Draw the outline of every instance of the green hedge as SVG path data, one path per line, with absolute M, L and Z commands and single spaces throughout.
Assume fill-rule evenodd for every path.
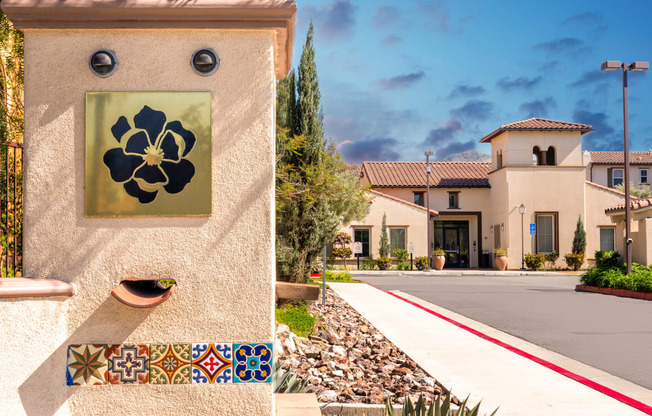
M 632 265 L 632 272 L 628 277 L 626 274 L 626 268 L 625 264 L 618 260 L 619 253 L 611 251 L 595 251 L 596 265 L 588 270 L 585 274 L 581 276 L 581 282 L 586 285 L 607 288 L 622 289 L 643 292 L 652 293 L 652 268 L 634 263 Z

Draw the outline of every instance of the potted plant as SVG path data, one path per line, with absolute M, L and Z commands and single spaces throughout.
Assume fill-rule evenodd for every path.
M 446 252 L 442 249 L 437 249 L 432 252 L 433 258 L 433 265 L 436 270 L 442 270 L 444 266 L 445 262 L 445 258 Z
M 506 270 L 507 266 L 507 250 L 503 248 L 499 247 L 498 247 L 494 249 L 494 259 L 496 267 L 501 271 L 502 271 Z

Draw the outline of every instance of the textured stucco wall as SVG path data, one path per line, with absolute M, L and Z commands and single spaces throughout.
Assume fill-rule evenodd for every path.
M 25 30 L 25 125 L 24 270 L 26 276 L 50 277 L 76 283 L 79 294 L 66 301 L 66 321 L 57 320 L 56 326 L 66 325 L 65 336 L 53 333 L 42 346 L 25 346 L 26 352 L 43 351 L 35 361 L 41 366 L 29 376 L 39 382 L 19 385 L 18 391 L 23 410 L 29 414 L 73 413 L 78 414 L 138 414 L 272 414 L 272 397 L 270 384 L 228 385 L 130 386 L 66 387 L 65 382 L 65 347 L 72 343 L 269 342 L 273 337 L 273 250 L 274 104 L 273 32 L 202 30 Z M 212 92 L 212 216 L 204 218 L 85 219 L 84 214 L 85 93 L 89 91 L 208 91 Z M 170 299 L 156 308 L 139 310 L 120 304 L 109 293 L 120 280 L 130 276 L 142 278 L 175 278 L 178 286 Z M 117 72 L 106 80 L 95 76 L 87 68 L 91 53 L 100 48 L 112 50 L 120 61 Z M 210 77 L 200 77 L 191 70 L 190 57 L 197 49 L 208 47 L 214 49 L 222 60 L 218 72 Z M 36 311 L 52 308 L 49 302 L 36 303 Z M 25 324 L 38 317 L 39 312 L 24 315 Z M 12 374 L 0 373 L 0 386 Z M 44 390 L 54 399 L 40 400 Z M 15 394 L 8 399 L 16 406 Z

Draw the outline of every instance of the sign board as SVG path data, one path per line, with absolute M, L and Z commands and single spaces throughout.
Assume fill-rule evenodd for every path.
M 362 246 L 362 242 L 355 242 L 354 245 L 354 254 L 362 254 L 363 250 Z
M 536 233 L 536 225 L 533 223 L 531 223 L 530 226 L 530 235 L 535 235 Z
M 409 254 L 413 254 L 414 252 L 414 244 L 413 242 L 409 242 L 408 245 L 408 252 Z

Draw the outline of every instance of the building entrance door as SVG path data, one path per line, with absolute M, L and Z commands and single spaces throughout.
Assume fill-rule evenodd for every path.
M 444 267 L 449 268 L 466 268 L 470 267 L 469 256 L 469 225 L 468 221 L 435 221 L 435 230 L 434 235 L 435 249 L 443 249 L 446 253 L 446 262 Z

